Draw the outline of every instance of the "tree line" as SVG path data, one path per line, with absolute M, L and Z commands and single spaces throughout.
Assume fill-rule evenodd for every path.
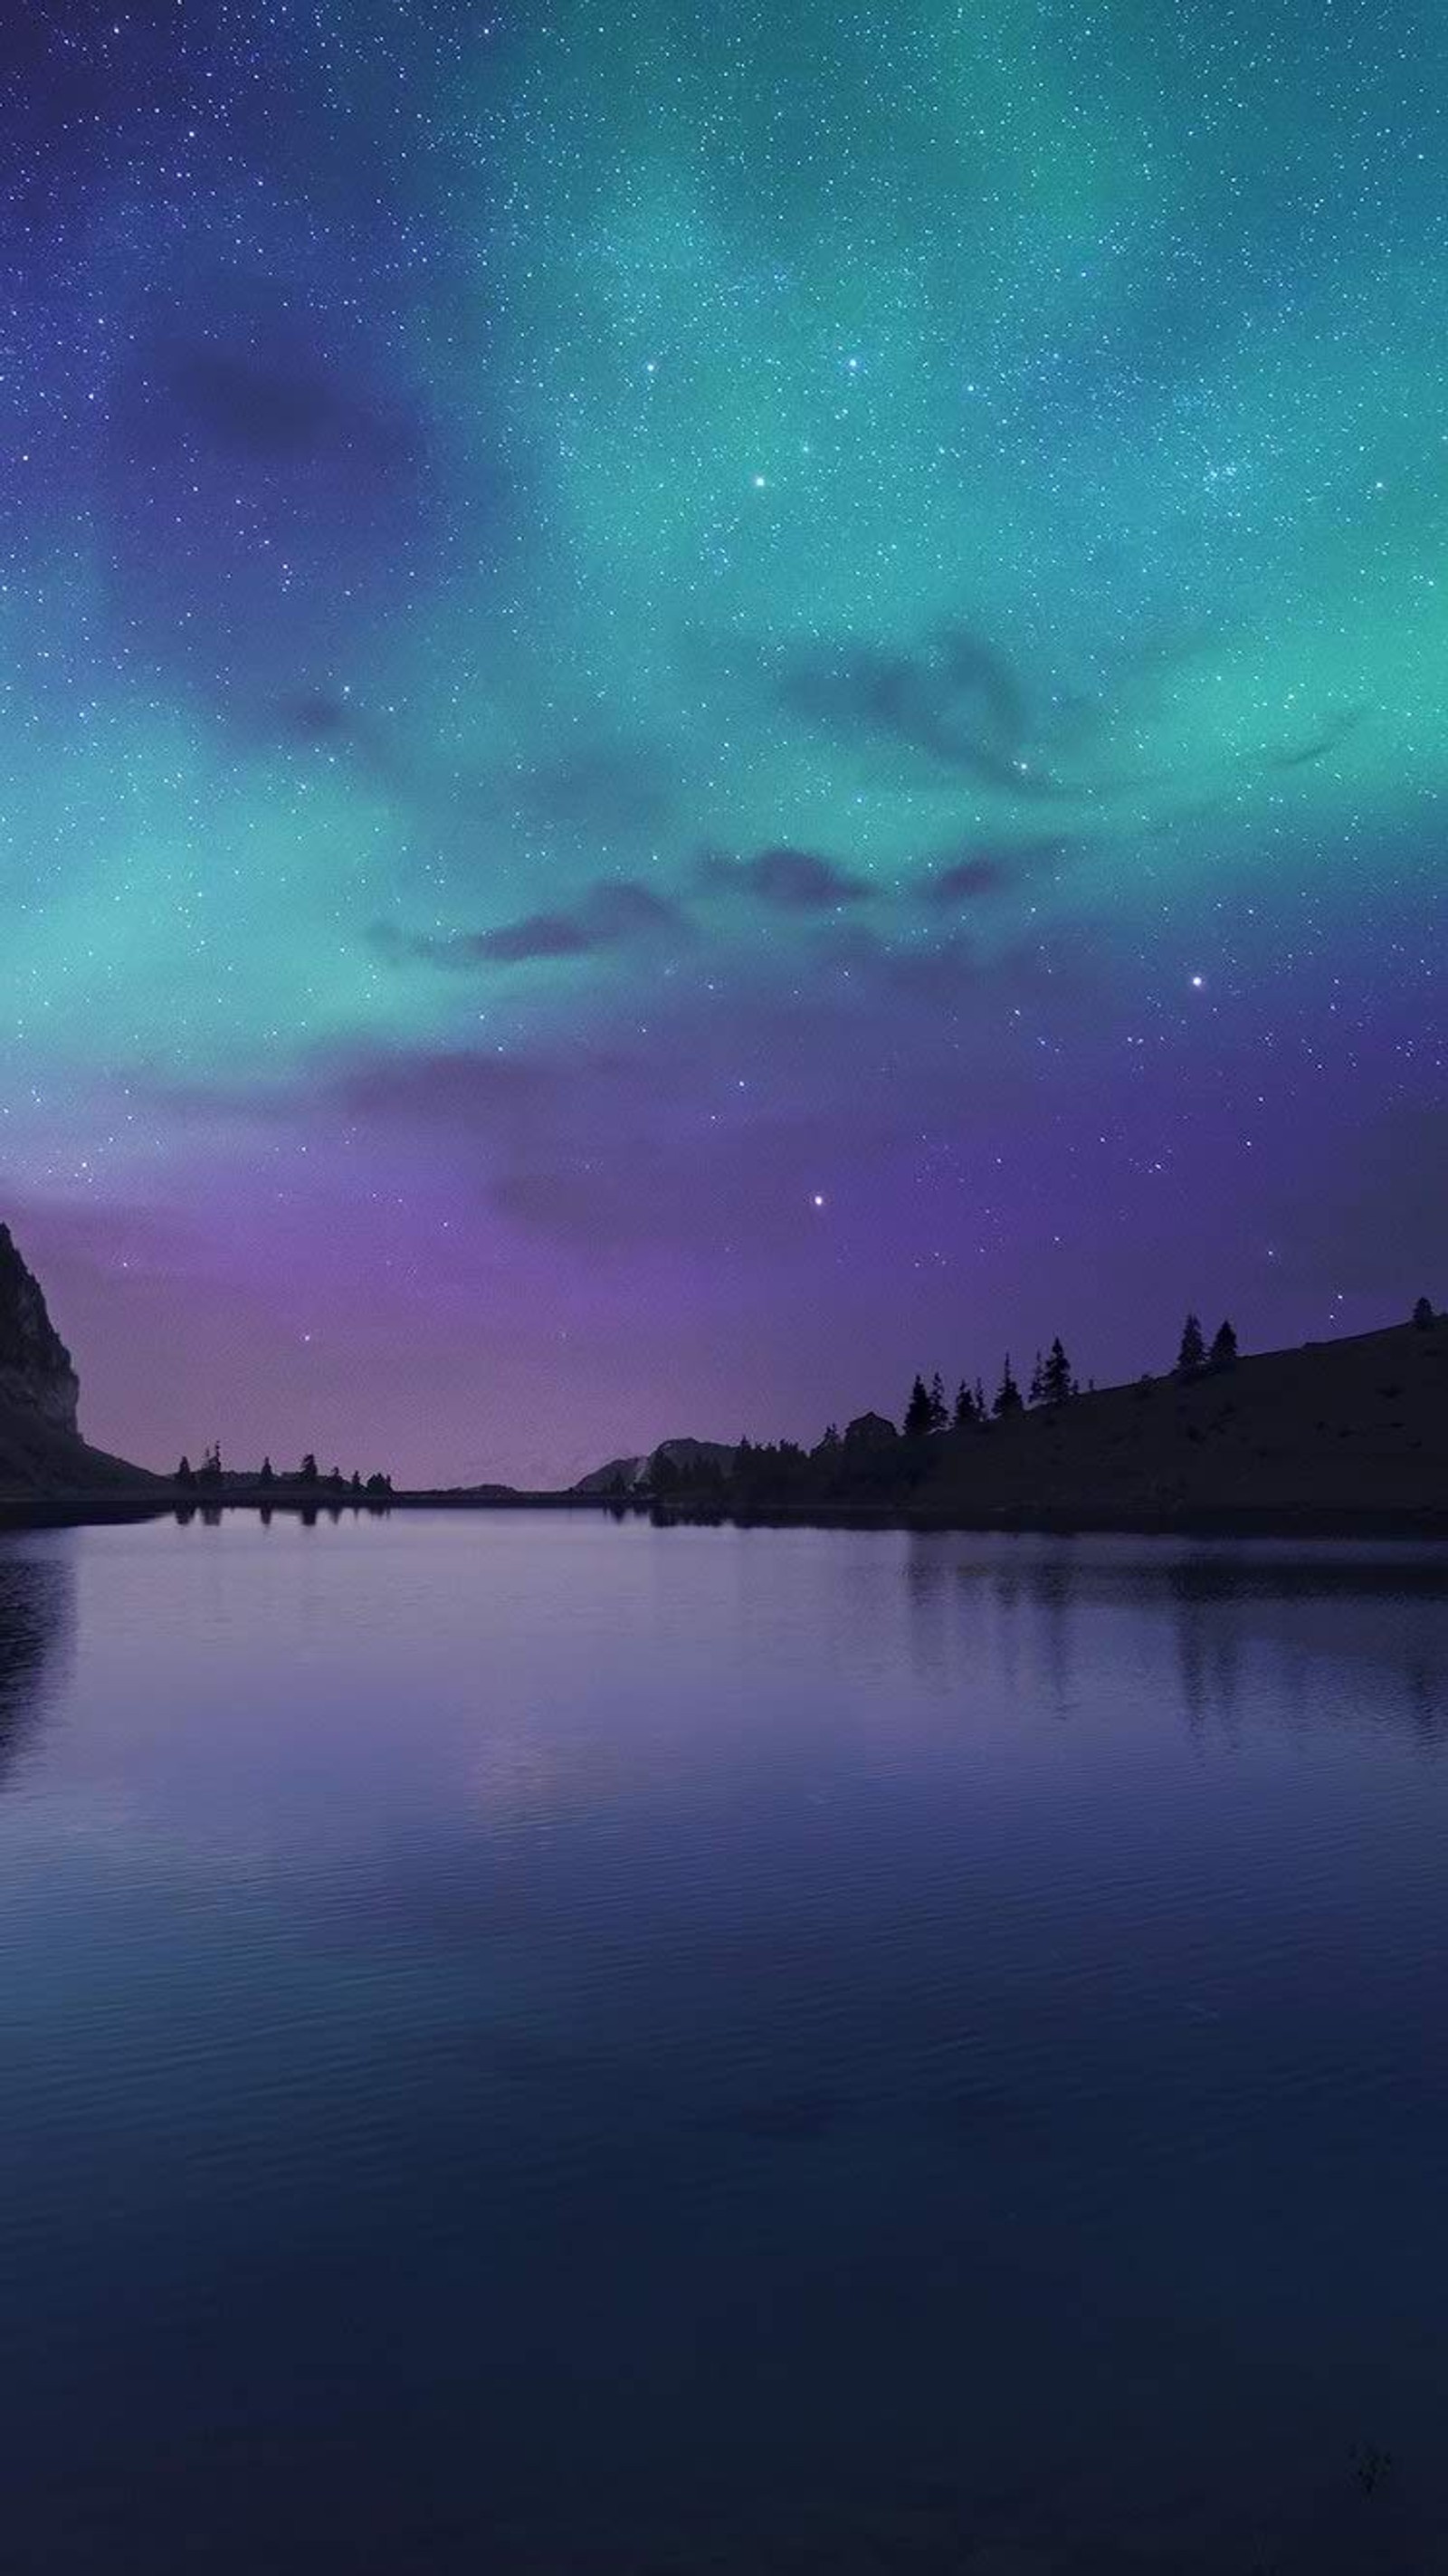
M 1032 1411 L 1061 1411 L 1095 1390 L 1093 1380 L 1082 1385 L 1060 1334 L 1037 1353 L 1023 1389 L 1010 1354 L 1005 1356 L 991 1396 L 979 1376 L 961 1377 L 951 1400 L 942 1373 L 917 1371 L 911 1383 L 900 1434 L 886 1418 L 865 1414 L 843 1434 L 833 1421 L 812 1451 L 791 1440 L 763 1443 L 740 1440 L 730 1467 L 692 1466 L 686 1471 L 661 1468 L 655 1491 L 663 1502 L 686 1491 L 693 1503 L 731 1509 L 762 1507 L 831 1490 L 843 1476 L 852 1488 L 895 1494 L 928 1476 L 932 1440 L 944 1433 L 988 1432 Z M 1237 1334 L 1225 1318 L 1209 1342 L 1194 1311 L 1184 1321 L 1172 1375 L 1183 1381 L 1229 1369 L 1238 1357 Z
M 213 1442 L 203 1454 L 200 1466 L 194 1468 L 187 1454 L 182 1456 L 172 1482 L 184 1490 L 215 1491 L 229 1482 L 266 1490 L 285 1488 L 376 1499 L 392 1496 L 393 1483 L 389 1474 L 375 1472 L 364 1479 L 355 1467 L 349 1478 L 335 1464 L 329 1474 L 320 1470 L 315 1454 L 308 1451 L 295 1471 L 276 1472 L 268 1454 L 258 1471 L 227 1471 L 223 1466 L 219 1442 Z
M 1060 1408 L 1083 1391 L 1060 1335 L 1056 1335 L 1045 1353 L 1038 1349 L 1024 1395 L 1007 1352 L 993 1396 L 988 1403 L 980 1378 L 960 1380 L 953 1402 L 948 1402 L 944 1382 L 938 1370 L 929 1380 L 916 1372 L 905 1408 L 903 1429 L 906 1439 L 920 1439 L 948 1429 L 959 1431 L 1041 1407 Z M 1238 1338 L 1230 1320 L 1224 1319 L 1208 1345 L 1198 1315 L 1189 1311 L 1183 1327 L 1175 1367 L 1177 1377 L 1187 1378 L 1231 1367 L 1238 1357 Z

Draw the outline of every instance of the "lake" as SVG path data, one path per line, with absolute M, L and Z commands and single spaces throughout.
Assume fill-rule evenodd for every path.
M 1105 2570 L 1412 2571 L 1448 2566 L 1448 2063 L 1448 1551 L 652 1527 L 585 1514 L 175 1521 L 0 1537 L 0 2568 L 230 2576 L 680 2576 L 729 2570 L 1103 2576 Z

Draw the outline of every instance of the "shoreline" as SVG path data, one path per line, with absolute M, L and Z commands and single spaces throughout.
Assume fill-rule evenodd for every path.
M 657 1528 L 834 1529 L 1070 1537 L 1137 1536 L 1335 1541 L 1448 1541 L 1448 1507 L 1199 1506 L 1136 1511 L 1108 1506 L 1065 1509 L 1042 1504 L 1004 1508 L 810 1503 L 747 1511 L 626 1496 L 519 1490 L 411 1489 L 380 1497 L 254 1489 L 215 1497 L 169 1486 L 157 1490 L 0 1497 L 0 1530 L 101 1525 L 176 1517 L 214 1522 L 230 1512 L 282 1513 L 309 1520 L 353 1515 L 383 1518 L 393 1511 L 588 1512 L 647 1518 Z
M 741 1528 L 863 1528 L 1007 1535 L 1035 1534 L 1061 1537 L 1158 1536 L 1164 1537 L 1448 1540 L 1448 1507 L 1195 1506 L 1172 1509 L 1056 1508 L 1046 1505 L 987 1508 L 956 1505 L 900 1507 L 819 1503 L 740 1512 L 659 1504 L 641 1506 L 657 1526 L 702 1526 L 728 1523 Z
M 282 1513 L 305 1518 L 351 1514 L 382 1517 L 395 1510 L 548 1510 L 601 1508 L 600 1497 L 569 1493 L 453 1489 L 396 1491 L 386 1497 L 319 1490 L 253 1488 L 218 1494 L 164 1484 L 158 1488 L 0 1495 L 0 1528 L 96 1525 L 171 1517 L 215 1519 L 228 1512 Z

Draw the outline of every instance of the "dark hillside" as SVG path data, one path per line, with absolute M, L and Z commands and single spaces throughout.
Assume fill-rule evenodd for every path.
M 1311 1344 L 1024 1408 L 1001 1418 L 907 1438 L 873 1415 L 807 1454 L 790 1446 L 742 1450 L 727 1478 L 696 1500 L 750 1515 L 828 1513 L 1065 1526 L 1448 1526 L 1448 1320 L 1441 1318 L 1342 1340 Z

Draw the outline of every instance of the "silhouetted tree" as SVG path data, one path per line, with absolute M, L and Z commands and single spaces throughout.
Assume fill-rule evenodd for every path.
M 319 1481 L 319 1473 L 315 1454 L 309 1451 L 303 1457 L 299 1473 L 300 1480 L 303 1484 L 314 1485 Z
M 1200 1372 L 1206 1361 L 1206 1348 L 1200 1321 L 1194 1312 L 1189 1312 L 1184 1323 L 1176 1365 L 1178 1375 L 1189 1376 Z
M 1023 1407 L 1021 1393 L 1012 1373 L 1010 1358 L 1007 1353 L 1003 1365 L 1002 1376 L 993 1403 L 993 1412 L 998 1419 L 1022 1411 Z
M 987 1419 L 987 1407 L 982 1380 L 977 1375 L 973 1390 L 973 1399 L 977 1423 L 984 1423 Z
M 1027 1401 L 1032 1405 L 1040 1404 L 1044 1400 L 1045 1390 L 1043 1364 L 1041 1351 L 1037 1349 L 1031 1378 L 1029 1382 Z
M 1058 1406 L 1066 1403 L 1075 1393 L 1075 1383 L 1069 1360 L 1060 1337 L 1056 1336 L 1053 1340 L 1042 1374 L 1042 1396 L 1047 1405 Z
M 1420 1296 L 1415 1302 L 1412 1312 L 1412 1325 L 1420 1331 L 1430 1329 L 1436 1321 L 1434 1309 L 1430 1300 L 1425 1296 Z
M 355 1496 L 363 1491 L 360 1471 L 354 1468 L 350 1480 L 350 1490 Z
M 1234 1365 L 1238 1356 L 1238 1343 L 1235 1329 L 1230 1320 L 1224 1319 L 1214 1335 L 1208 1356 L 1208 1365 L 1214 1369 L 1225 1369 Z
M 904 1418 L 904 1433 L 907 1438 L 920 1438 L 928 1434 L 932 1427 L 931 1395 L 921 1375 L 916 1374 Z
M 947 1425 L 949 1417 L 941 1375 L 938 1371 L 933 1374 L 929 1395 L 930 1418 L 929 1427 L 931 1431 L 943 1430 Z
M 219 1443 L 214 1442 L 206 1452 L 197 1479 L 198 1483 L 211 1487 L 218 1486 L 222 1480 L 223 1471 Z
M 259 1475 L 259 1482 L 262 1486 L 269 1487 L 273 1484 L 275 1480 L 273 1467 L 269 1455 L 264 1456 Z
M 195 1486 L 196 1477 L 188 1456 L 184 1453 L 180 1460 L 174 1481 L 178 1486 L 189 1489 Z
M 958 1388 L 953 1411 L 953 1427 L 957 1430 L 965 1429 L 973 1424 L 976 1418 L 975 1400 L 967 1383 L 962 1379 Z

